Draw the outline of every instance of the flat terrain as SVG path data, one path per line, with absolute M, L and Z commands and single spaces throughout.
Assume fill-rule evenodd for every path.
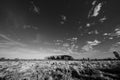
M 120 61 L 115 60 L 113 61 L 57 61 L 53 60 L 55 61 L 0 61 L 0 80 L 120 80 Z

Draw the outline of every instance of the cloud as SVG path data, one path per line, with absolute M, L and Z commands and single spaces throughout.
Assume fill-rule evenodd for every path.
M 48 56 L 55 55 L 66 54 L 64 53 L 63 52 L 63 51 L 59 49 L 49 48 L 51 47 L 46 48 L 45 46 L 45 48 L 41 47 L 37 48 L 39 47 L 35 48 L 30 46 L 31 45 L 24 46 L 20 46 L 16 45 L 12 46 L 9 44 L 8 44 L 5 46 L 5 44 L 2 44 L 6 47 L 3 47 L 3 45 L 1 49 L 0 47 L 0 57 L 12 58 L 16 58 L 31 59 L 43 59 Z
M 97 34 L 95 35 L 99 34 L 98 30 L 96 30 L 88 32 L 89 36 L 91 34 Z
M 102 35 L 108 38 L 106 39 L 114 39 L 114 37 L 115 37 L 119 38 L 120 36 L 120 26 L 118 24 L 117 28 L 114 29 L 114 31 L 112 31 L 109 33 L 105 33 Z
M 78 38 L 76 37 L 72 37 L 74 38 L 68 38 L 67 41 L 71 41 L 72 43 L 75 42 L 73 43 L 77 42 Z
M 95 8 L 92 16 L 96 16 L 94 17 L 98 16 L 100 9 L 101 11 L 102 3 L 99 3 Z
M 64 42 L 63 47 L 69 47 L 71 45 L 69 43 L 65 43 Z
M 65 15 L 61 15 L 62 20 L 65 21 L 67 18 Z
M 32 6 L 31 8 L 33 12 L 39 14 L 40 12 L 40 8 L 36 6 L 34 2 L 33 1 L 29 2 L 33 5 Z
M 115 35 L 119 37 L 120 37 L 120 27 L 119 27 L 115 29 Z
M 113 57 L 115 56 L 111 53 L 113 52 L 111 52 L 108 50 L 109 51 L 104 51 L 97 49 L 93 48 L 96 46 L 100 44 L 101 42 L 102 41 L 95 40 L 93 41 L 87 41 L 86 43 L 83 47 L 82 46 L 80 51 L 79 54 L 72 55 L 75 56 L 75 57 L 80 59 L 81 58 L 104 58 Z M 119 49 L 120 49 L 120 48 L 119 47 Z
M 109 51 L 111 52 L 115 51 L 119 51 L 120 53 L 120 42 L 116 42 L 118 43 L 113 44 L 110 49 Z
M 104 17 L 99 19 L 100 22 L 102 23 L 107 19 L 104 15 Z
M 94 0 L 92 3 L 92 5 L 95 5 L 97 1 L 98 0 Z
M 94 58 L 102 59 L 103 58 L 114 57 L 114 55 L 113 54 L 109 52 L 105 52 L 98 50 L 92 50 L 90 51 L 86 52 L 88 51 L 84 52 L 80 52 L 77 54 L 70 54 L 75 58 L 80 59 L 85 58 L 96 59 Z
M 115 39 L 113 37 L 109 37 L 110 40 Z
M 62 40 L 56 40 L 54 41 L 55 45 L 59 45 L 58 46 L 62 44 L 63 44 L 64 41 Z
M 114 37 L 120 37 L 120 27 L 116 28 L 115 28 L 113 32 L 109 33 L 110 38 L 111 36 Z
M 0 34 L 0 37 L 4 39 L 5 41 L 9 41 L 14 42 L 14 41 L 5 35 L 4 34 Z
M 22 43 L 10 38 L 7 36 L 3 34 L 0 34 L 0 55 L 1 57 L 14 58 L 35 58 L 35 56 L 38 58 L 37 56 L 40 56 L 41 59 L 41 56 L 45 56 L 42 54 L 46 53 L 48 53 L 44 51 L 46 50 L 41 49 L 43 50 L 36 48 L 38 49 L 32 48 L 33 47 L 27 44 L 23 43 Z
M 104 33 L 103 36 L 111 35 L 109 33 Z
M 17 47 L 17 48 L 4 49 L 0 50 L 0 56 L 3 57 L 12 58 L 16 58 L 29 59 L 43 59 L 48 56 L 54 55 L 58 55 L 63 54 L 58 51 L 55 52 L 54 49 L 46 49 L 44 48 L 38 49 L 24 48 Z
M 67 54 L 74 54 L 78 53 L 78 47 L 79 49 L 78 45 L 74 44 L 66 44 L 66 45 L 60 48 L 60 50 Z
M 88 23 L 87 22 L 86 27 L 90 27 L 91 25 L 92 24 Z
M 103 7 L 103 2 L 97 4 L 97 0 L 95 0 L 92 2 L 92 6 L 93 5 L 88 14 L 88 18 L 93 17 L 97 17 L 99 15 L 102 5 Z
M 93 50 L 93 46 L 95 46 L 101 43 L 100 41 L 96 40 L 92 41 L 87 41 L 87 44 L 82 47 L 81 49 L 84 51 L 92 51 Z
M 59 40 L 55 41 L 55 45 L 59 46 L 59 50 L 61 50 L 61 53 L 69 54 L 73 54 L 77 53 L 78 49 L 79 48 L 77 44 L 76 45 L 78 38 L 76 37 L 71 37 L 73 38 L 69 38 L 64 40 Z
M 25 25 L 24 24 L 23 29 L 29 29 L 38 30 L 40 28 L 33 26 L 29 25 Z
M 88 44 L 94 46 L 100 44 L 101 42 L 97 40 L 93 40 L 95 41 L 87 41 Z
M 41 59 L 45 58 L 47 56 L 53 55 L 68 54 L 74 54 L 78 47 L 74 43 L 77 39 L 78 38 L 73 38 L 69 39 L 72 41 L 70 43 L 64 42 L 62 41 L 64 40 L 57 40 L 58 43 L 62 44 L 62 45 L 58 47 L 54 46 L 56 47 L 51 46 L 53 47 L 49 46 L 51 47 L 47 46 L 48 47 L 39 46 L 35 46 L 30 44 L 24 43 L 19 42 L 10 38 L 3 34 L 0 34 L 0 38 L 5 40 L 3 41 L 5 42 L 0 41 L 0 55 L 1 57 L 14 58 L 19 58 L 32 59 L 30 58 L 35 59 L 33 58 Z M 39 43 L 39 34 L 36 40 L 36 43 Z
M 93 50 L 93 47 L 91 45 L 87 44 L 88 45 L 84 45 L 82 48 L 82 50 L 87 51 Z
M 1 37 L 0 44 L 1 44 L 0 47 L 2 47 L 2 45 L 5 46 L 17 46 L 15 45 L 20 46 L 26 46 L 26 45 L 20 42 L 14 40 L 10 38 L 3 34 L 0 34 L 0 39 Z
M 64 15 L 59 16 L 61 17 L 61 19 L 60 23 L 63 24 L 64 24 L 67 19 L 68 18 Z

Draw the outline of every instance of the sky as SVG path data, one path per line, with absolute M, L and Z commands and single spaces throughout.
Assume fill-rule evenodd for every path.
M 64 54 L 73 56 L 73 57 L 78 59 L 85 58 L 107 58 L 109 57 L 114 58 L 114 56 L 112 52 L 115 50 L 119 52 L 120 46 L 120 5 L 118 1 L 119 0 L 0 0 L 0 57 L 13 58 L 35 59 L 42 59 L 47 56 L 56 55 L 62 55 Z

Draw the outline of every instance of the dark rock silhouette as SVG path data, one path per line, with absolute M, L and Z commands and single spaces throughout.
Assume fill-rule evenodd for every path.
M 113 51 L 113 53 L 117 59 L 120 59 L 120 56 L 118 52 L 117 51 Z

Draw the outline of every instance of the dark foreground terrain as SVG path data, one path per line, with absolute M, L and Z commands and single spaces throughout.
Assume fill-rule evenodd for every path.
M 0 61 L 0 80 L 120 80 L 120 61 L 116 60 L 112 60 L 114 61 Z

